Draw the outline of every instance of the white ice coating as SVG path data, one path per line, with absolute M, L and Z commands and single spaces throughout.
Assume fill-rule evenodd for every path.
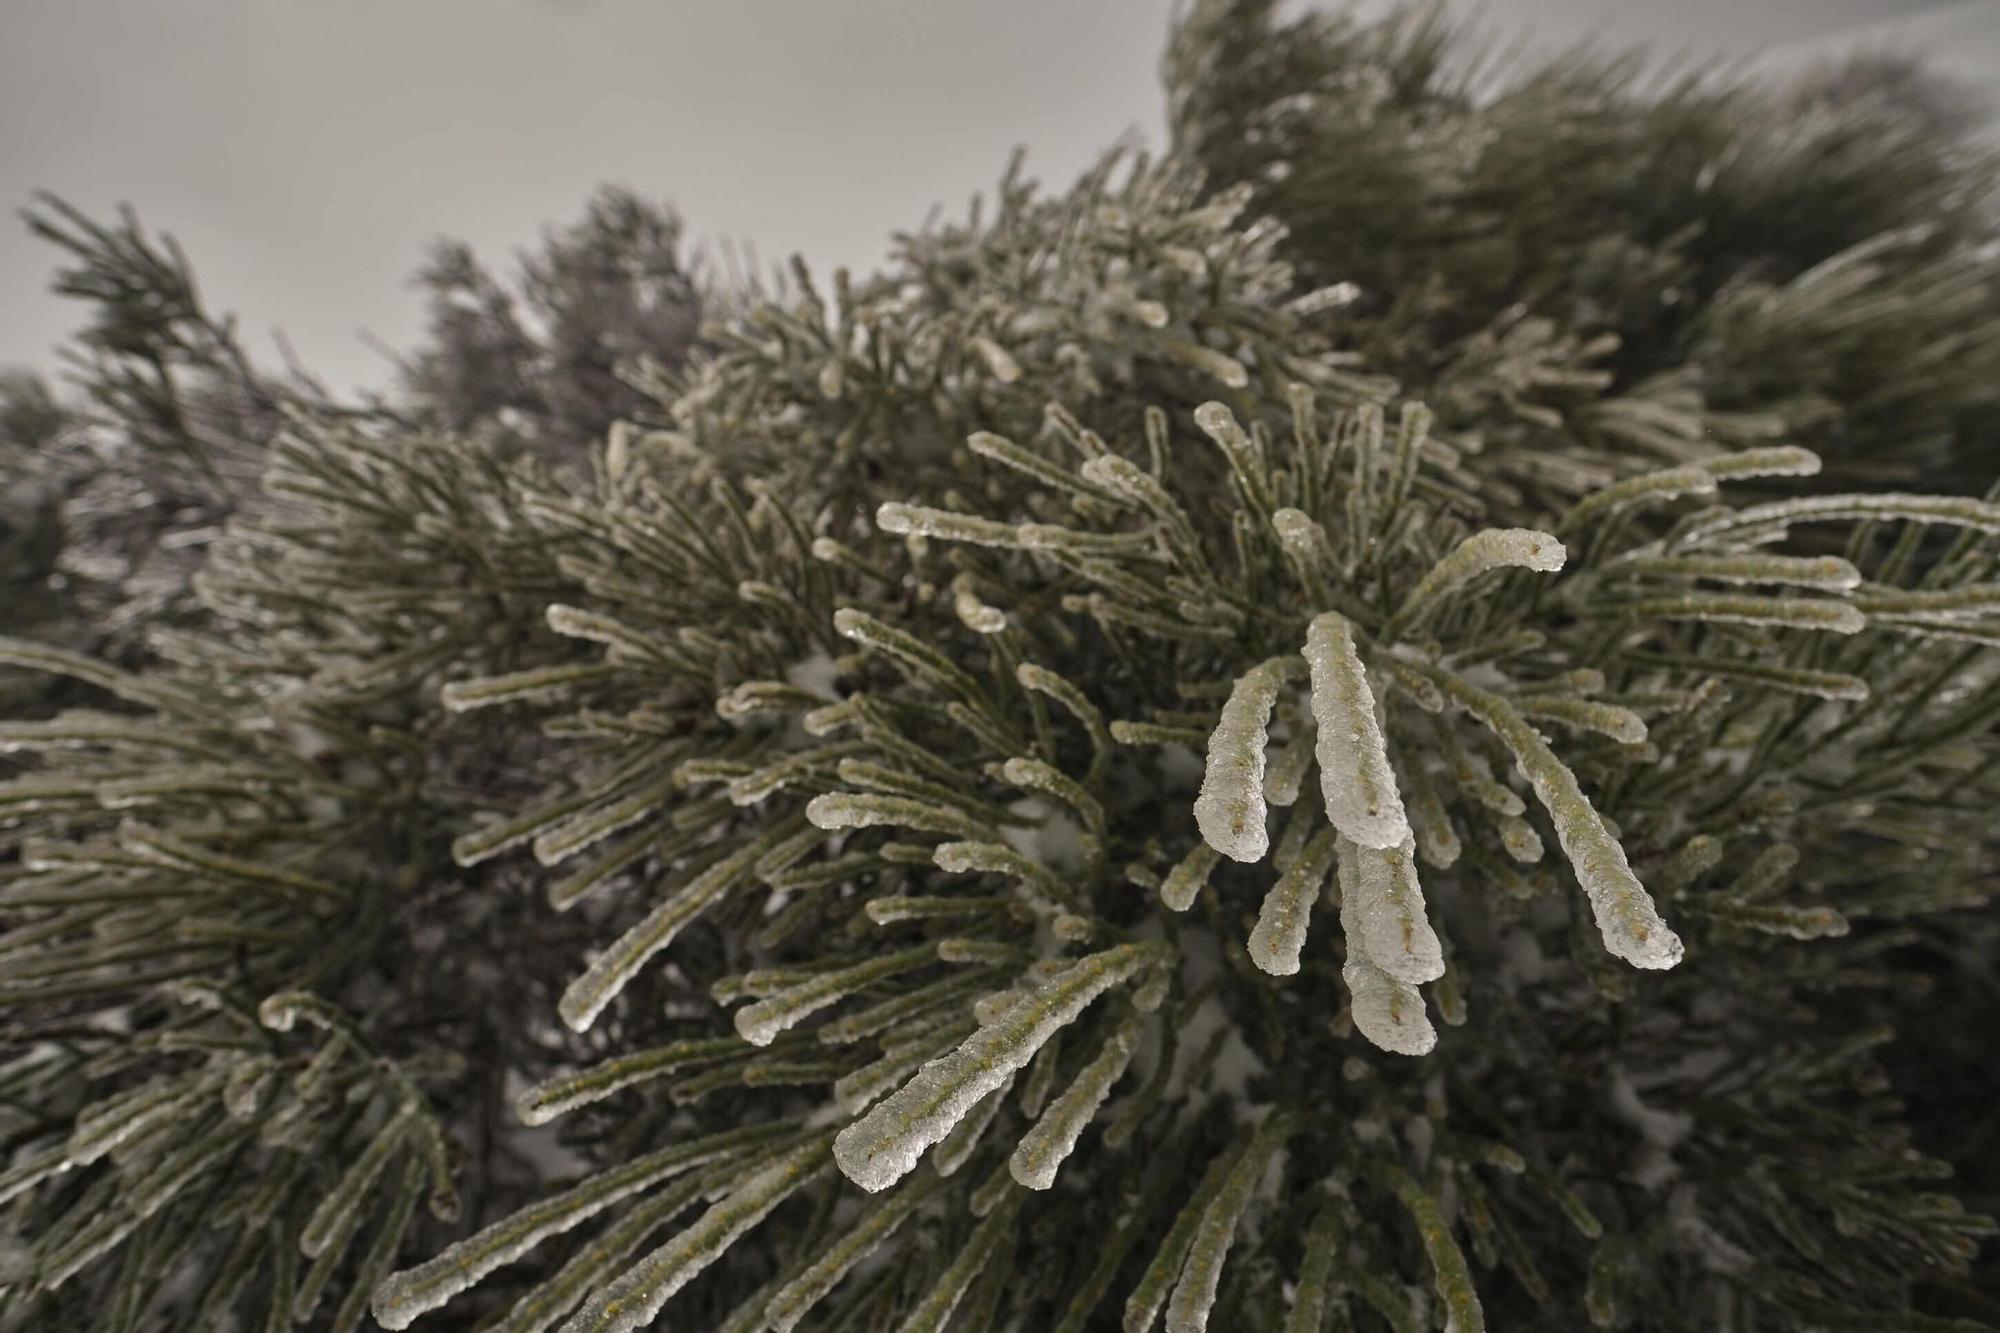
M 1290 670 L 1290 659 L 1273 657 L 1238 678 L 1209 739 L 1203 783 L 1194 806 L 1195 817 L 1205 842 L 1221 853 L 1243 863 L 1260 861 L 1268 850 L 1267 813 L 1264 790 L 1267 725 L 1279 691 Z
M 1050 1188 L 1063 1161 L 1071 1154 L 1082 1131 L 1095 1116 L 1113 1087 L 1126 1070 L 1138 1045 L 1142 1025 L 1135 1020 L 1124 1023 L 1108 1038 L 1098 1056 L 1078 1074 L 1069 1087 L 1051 1102 L 1018 1144 L 1010 1159 L 1009 1170 L 1016 1182 L 1029 1189 L 1042 1190 Z
M 1365 847 L 1394 847 L 1410 836 L 1408 821 L 1389 761 L 1372 691 L 1356 651 L 1350 624 L 1336 612 L 1325 612 L 1311 622 L 1303 652 L 1310 669 L 1312 705 L 1317 727 L 1316 751 L 1327 817 L 1342 834 Z
M 1073 1020 L 1103 992 L 1125 980 L 1157 957 L 1158 945 L 1127 944 L 1084 958 L 1026 995 L 979 1028 L 954 1051 L 923 1066 L 909 1082 L 839 1134 L 834 1143 L 834 1159 L 847 1178 L 871 1193 L 885 1189 L 907 1174 L 926 1150 L 942 1139 L 975 1104 L 1026 1063 L 1056 1032 Z
M 1374 966 L 1388 976 L 1413 985 L 1435 980 L 1445 972 L 1441 946 L 1427 918 L 1426 907 L 1416 872 L 1414 836 L 1408 836 L 1394 848 L 1366 848 L 1343 838 L 1337 851 L 1342 871 L 1342 921 L 1351 949 L 1358 938 Z
M 1312 908 L 1321 895 L 1333 857 L 1338 831 L 1328 828 L 1321 831 L 1267 893 L 1261 907 L 1258 921 L 1247 940 L 1247 952 L 1255 965 L 1270 975 L 1287 976 L 1298 973 Z
M 1348 950 L 1342 976 L 1350 994 L 1350 1010 L 1357 1030 L 1378 1047 L 1396 1053 L 1415 1056 L 1426 1054 L 1436 1044 L 1436 1032 L 1429 1020 L 1422 996 L 1415 984 L 1387 974 L 1370 956 L 1363 904 L 1367 891 L 1362 888 L 1359 849 L 1343 838 L 1337 860 L 1341 897 L 1340 919 Z

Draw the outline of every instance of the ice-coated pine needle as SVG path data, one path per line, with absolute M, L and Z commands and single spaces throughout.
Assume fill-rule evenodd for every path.
M 700 1218 L 593 1295 L 562 1328 L 561 1333 L 631 1333 L 652 1323 L 674 1293 L 698 1276 L 740 1237 L 759 1224 L 770 1212 L 824 1169 L 827 1158 L 827 1137 L 817 1133 L 806 1142 L 744 1180 L 705 1211 Z
M 1390 764 L 1377 712 L 1376 700 L 1356 650 L 1351 626 L 1344 616 L 1329 610 L 1310 622 L 1303 651 L 1310 670 L 1312 707 L 1317 728 L 1316 753 L 1327 817 L 1342 834 L 1363 845 L 1377 847 L 1398 845 L 1409 833 L 1407 818 Z
M 1390 977 L 1415 985 L 1434 980 L 1444 972 L 1441 945 L 1427 919 L 1424 897 L 1416 874 L 1414 837 L 1408 836 L 1394 848 L 1366 848 L 1342 837 L 1337 852 L 1341 870 L 1342 924 L 1351 944 L 1358 938 L 1373 965 Z
M 1204 779 L 1193 810 L 1205 842 L 1223 854 L 1243 863 L 1261 860 L 1268 849 L 1267 810 L 1264 789 L 1268 721 L 1279 691 L 1294 669 L 1293 658 L 1272 658 L 1251 669 L 1236 681 L 1208 743 Z
M 1121 1023 L 1106 1040 L 1097 1056 L 1078 1073 L 1068 1088 L 1048 1104 L 1010 1157 L 1010 1170 L 1016 1182 L 1032 1190 L 1050 1189 L 1061 1163 L 1071 1154 L 1081 1133 L 1127 1068 L 1138 1044 L 1142 1024 L 1135 1017 Z
M 924 1067 L 914 1079 L 839 1134 L 834 1147 L 835 1160 L 847 1178 L 873 1193 L 887 1187 L 909 1172 L 925 1150 L 944 1137 L 969 1109 L 1024 1064 L 1060 1029 L 1076 1018 L 1098 996 L 1161 958 L 1159 945 L 1126 944 L 1083 958 L 1007 1007 L 948 1056 Z
M 1333 863 L 1339 832 L 1326 826 L 1310 839 L 1296 860 L 1286 868 L 1264 898 L 1256 925 L 1247 940 L 1247 953 L 1258 968 L 1274 976 L 1289 976 L 1298 973 L 1312 907 L 1320 896 Z
M 1510 749 L 1552 821 L 1559 840 L 1592 907 L 1600 933 L 1609 951 L 1637 967 L 1660 969 L 1673 967 L 1684 954 L 1679 936 L 1662 920 L 1652 899 L 1630 869 L 1624 850 L 1581 790 L 1574 775 L 1510 703 L 1445 671 L 1432 669 L 1433 677 L 1455 701 L 1488 727 Z

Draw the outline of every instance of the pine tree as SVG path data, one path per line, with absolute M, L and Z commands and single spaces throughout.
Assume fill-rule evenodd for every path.
M 1990 968 L 2000 762 L 2000 490 L 1987 489 L 1996 319 L 1983 171 L 1947 123 L 1891 99 L 1641 79 L 1629 65 L 1571 57 L 1475 96 L 1434 16 L 1282 22 L 1262 0 L 1207 0 L 1176 28 L 1168 58 L 1172 151 L 1106 159 L 1069 190 L 1046 195 L 1013 165 L 971 217 L 903 236 L 885 271 L 710 302 L 679 260 L 667 215 L 611 195 L 527 266 L 535 320 L 460 248 L 431 265 L 438 315 L 403 402 L 353 405 L 259 374 L 185 301 L 164 325 L 146 290 L 193 292 L 184 264 L 80 289 L 101 307 L 83 402 L 129 404 L 132 363 L 225 368 L 262 415 L 178 609 L 118 654 L 65 634 L 0 640 L 0 663 L 64 683 L 60 704 L 0 724 L 25 768 L 0 786 L 6 1320 L 23 1327 L 817 1330 L 1975 1329 L 1997 1313 L 1973 1263 L 1994 1222 L 1941 1185 L 1961 1144 L 1919 1135 L 1893 1081 L 1899 1050 L 1948 1049 L 1927 987 L 1971 1007 Z M 142 233 L 65 217 L 85 272 L 121 273 Z M 4 419 L 53 439 L 63 418 L 22 382 Z M 160 471 L 202 465 L 175 435 Z

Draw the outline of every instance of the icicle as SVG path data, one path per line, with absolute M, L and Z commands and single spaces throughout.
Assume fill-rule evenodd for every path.
M 1194 806 L 1195 819 L 1207 844 L 1236 861 L 1257 862 L 1268 851 L 1267 812 L 1264 794 L 1266 727 L 1279 690 L 1296 667 L 1292 658 L 1271 658 L 1237 679 L 1208 742 L 1204 781 Z
M 1298 972 L 1312 907 L 1318 901 L 1334 859 L 1339 832 L 1329 826 L 1314 836 L 1294 863 L 1287 867 L 1264 898 L 1257 923 L 1249 937 L 1246 948 L 1253 963 L 1263 971 L 1274 976 L 1291 976 Z
M 1281 507 L 1272 514 L 1272 526 L 1281 548 L 1309 593 L 1315 591 L 1319 581 L 1334 573 L 1337 564 L 1325 528 L 1297 508 Z
M 1482 722 L 1511 750 L 1552 820 L 1560 842 L 1592 907 L 1599 929 L 1610 952 L 1639 967 L 1660 969 L 1674 966 L 1684 953 L 1680 939 L 1661 919 L 1651 898 L 1631 870 L 1622 847 L 1584 796 L 1573 774 L 1554 754 L 1538 734 L 1506 700 L 1472 686 L 1456 676 L 1433 668 L 1431 674 L 1452 698 Z
M 1197 748 L 1205 745 L 1207 737 L 1199 728 L 1149 722 L 1118 719 L 1108 723 L 1108 733 L 1119 745 L 1182 746 Z
M 701 1273 L 734 1243 L 822 1170 L 826 1159 L 826 1138 L 819 1134 L 752 1176 L 708 1208 L 698 1220 L 591 1296 L 582 1309 L 563 1325 L 562 1333 L 630 1333 L 651 1324 L 674 1293 Z
M 879 925 L 899 924 L 906 921 L 980 915 L 997 910 L 1004 904 L 1000 898 L 975 898 L 898 895 L 871 898 L 862 909 L 872 923 Z
M 1391 628 L 1384 636 L 1394 638 L 1392 630 L 1415 623 L 1439 598 L 1482 574 L 1501 568 L 1522 568 L 1545 573 L 1556 572 L 1563 568 L 1567 553 L 1563 543 L 1549 533 L 1527 528 L 1484 529 L 1465 537 L 1453 551 L 1438 561 L 1421 579 L 1392 617 Z
M 1186 512 L 1157 477 L 1145 472 L 1130 460 L 1114 454 L 1107 454 L 1088 460 L 1080 470 L 1086 479 L 1148 510 L 1159 522 L 1159 533 L 1183 571 L 1195 577 L 1207 577 L 1209 569 L 1200 541 Z M 1153 544 L 1150 536 L 1141 533 L 1149 550 Z
M 1120 1024 L 1105 1042 L 1099 1054 L 1045 1110 L 1017 1146 L 1009 1161 L 1013 1179 L 1028 1189 L 1045 1190 L 1051 1187 L 1061 1163 L 1071 1154 L 1083 1129 L 1092 1119 L 1131 1061 L 1142 1029 L 1136 1016 Z
M 565 1233 L 600 1212 L 667 1179 L 746 1149 L 769 1143 L 774 1137 L 774 1126 L 767 1124 L 732 1130 L 657 1150 L 595 1175 L 569 1189 L 528 1206 L 441 1251 L 423 1263 L 389 1276 L 375 1289 L 372 1307 L 376 1320 L 387 1330 L 405 1329 L 421 1315 L 447 1303 L 488 1274 L 532 1251 L 547 1238 Z
M 749 873 L 756 862 L 774 846 L 797 832 L 796 823 L 788 819 L 701 872 L 600 953 L 565 991 L 557 1006 L 562 1019 L 573 1031 L 584 1032 L 643 966 L 672 942 L 678 931 L 728 894 Z
M 1305 849 L 1308 839 L 1320 828 L 1325 827 L 1324 814 L 1315 804 L 1294 805 L 1290 812 L 1273 850 L 1271 862 L 1275 870 L 1282 874 L 1295 864 Z
M 934 947 L 928 944 L 916 948 L 884 955 L 847 968 L 828 971 L 739 1010 L 733 1020 L 738 1034 L 754 1046 L 768 1046 L 778 1035 L 819 1010 L 840 1001 L 869 985 L 937 961 Z
M 610 617 L 556 602 L 548 606 L 545 613 L 546 624 L 557 634 L 603 644 L 612 650 L 614 661 L 621 655 L 656 663 L 670 664 L 669 652 L 640 632 Z
M 1339 846 L 1342 925 L 1352 949 L 1357 941 L 1374 966 L 1393 979 L 1414 985 L 1437 979 L 1444 971 L 1441 946 L 1428 921 L 1424 899 L 1416 876 L 1414 838 L 1408 835 L 1397 847 L 1382 849 L 1362 847 L 1342 837 Z
M 772 712 L 790 713 L 824 705 L 828 700 L 810 691 L 782 680 L 745 680 L 717 698 L 714 707 L 718 716 L 727 721 L 739 721 L 759 713 Z
M 842 1172 L 867 1191 L 878 1192 L 907 1174 L 925 1150 L 942 1138 L 977 1101 L 1025 1063 L 1060 1029 L 1076 1018 L 1097 996 L 1162 958 L 1163 946 L 1155 943 L 1122 945 L 1080 960 L 980 1028 L 953 1053 L 924 1067 L 909 1083 L 839 1134 L 833 1152 Z
M 978 990 L 991 982 L 990 974 L 983 969 L 972 969 L 897 994 L 818 1028 L 816 1037 L 824 1045 L 846 1045 L 910 1024 L 932 1021 L 948 1006 L 954 1013 L 963 1011 L 965 1004 Z
M 1395 846 L 1409 836 L 1408 822 L 1389 762 L 1372 691 L 1356 651 L 1349 622 L 1336 612 L 1324 612 L 1310 623 L 1303 652 L 1310 668 L 1313 712 L 1317 726 L 1316 752 L 1326 813 L 1337 829 L 1361 845 L 1376 847 Z

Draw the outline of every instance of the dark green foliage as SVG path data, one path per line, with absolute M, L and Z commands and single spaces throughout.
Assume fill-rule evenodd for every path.
M 1197 4 L 1166 60 L 1175 145 L 1218 180 L 1254 183 L 1256 207 L 1292 228 L 1289 252 L 1309 284 L 1355 283 L 1348 328 L 1373 365 L 1415 384 L 1450 384 L 1471 346 L 1505 349 L 1527 383 L 1565 340 L 1601 349 L 1589 362 L 1621 393 L 1709 412 L 1708 429 L 1728 435 L 1744 412 L 1825 455 L 1835 475 L 1871 483 L 1983 489 L 1992 471 L 1980 453 L 1995 421 L 1996 346 L 1989 201 L 1992 172 L 1914 78 L 1817 76 L 1787 87 L 1639 74 L 1635 61 L 1578 53 L 1540 69 L 1468 75 L 1438 10 L 1425 7 L 1373 28 L 1324 12 L 1281 21 L 1271 0 Z M 1674 447 L 1644 420 L 1620 422 L 1622 436 L 1656 451 Z M 1456 425 L 1448 398 L 1426 389 L 1447 425 Z
M 210 335 L 184 271 L 128 230 L 76 232 L 114 366 L 219 356 L 270 416 L 240 438 L 259 475 L 203 549 L 184 615 L 148 620 L 130 668 L 12 637 L 0 661 L 68 680 L 61 713 L 0 724 L 32 767 L 0 786 L 7 1256 L 0 1320 L 26 1327 L 344 1327 L 494 1328 L 905 1329 L 1972 1329 L 1995 1314 L 1973 1262 L 1993 1223 L 1949 1191 L 1963 1121 L 1917 1097 L 1912 1054 L 1977 1052 L 1938 1020 L 1991 999 L 1992 804 L 2000 794 L 2000 506 L 1979 467 L 1995 330 L 1974 174 L 1940 120 L 1841 94 L 1637 85 L 1624 67 L 1571 61 L 1476 99 L 1447 74 L 1448 35 L 1421 17 L 1370 30 L 1318 18 L 1274 32 L 1266 4 L 1197 5 L 1170 53 L 1175 154 L 1105 164 L 1054 197 L 1010 171 L 985 212 L 904 239 L 885 273 L 743 302 L 681 370 L 695 299 L 662 216 L 612 195 L 527 267 L 535 332 L 464 252 L 440 253 L 437 323 L 409 403 L 356 409 L 266 384 Z M 144 422 L 110 371 L 83 392 Z
M 487 271 L 463 242 L 441 241 L 417 278 L 429 304 L 430 344 L 407 361 L 409 386 L 441 426 L 461 432 L 482 424 L 498 426 L 547 450 L 573 451 L 600 438 L 612 422 L 640 410 L 646 402 L 620 375 L 632 362 L 677 367 L 694 343 L 704 300 L 680 256 L 681 225 L 675 216 L 626 191 L 608 188 L 592 200 L 581 222 L 548 234 L 540 252 L 523 257 L 518 297 Z

